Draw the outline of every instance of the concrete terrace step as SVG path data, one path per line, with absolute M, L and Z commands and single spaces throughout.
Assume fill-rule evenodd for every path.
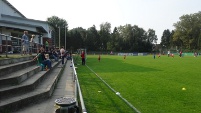
M 73 73 L 73 68 L 71 66 L 71 62 L 72 61 L 68 60 L 61 75 L 57 84 L 51 97 L 46 99 L 42 101 L 37 102 L 29 105 L 17 111 L 14 112 L 17 113 L 55 113 L 55 109 L 56 111 L 57 107 L 55 107 L 55 100 L 61 97 L 67 97 L 76 98 L 75 92 L 76 93 L 75 89 L 75 85 Z
M 0 62 L 0 66 L 9 65 L 7 64 L 12 64 L 24 61 L 30 60 L 34 58 L 34 56 L 27 56 L 25 57 L 15 58 L 1 59 Z
M 29 61 L 24 61 L 12 64 L 4 65 L 5 66 L 0 66 L 0 77 L 4 76 L 11 73 L 15 72 L 19 70 L 24 69 L 32 65 L 38 64 L 35 62 L 37 61 L 27 60 Z
M 18 85 L 9 86 L 1 87 L 0 92 L 0 100 L 6 99 L 11 96 L 18 94 L 21 94 L 35 89 L 36 86 L 42 81 L 44 77 L 52 71 L 53 70 L 50 70 L 46 71 L 38 71 L 38 73 L 32 73 L 33 76 L 29 76 L 31 77 L 20 84 Z M 54 69 L 56 65 L 57 67 L 58 62 L 56 62 L 52 64 L 52 66 Z M 26 78 L 28 77 L 25 74 Z
M 15 94 L 15 96 L 10 97 L 6 99 L 1 99 L 0 104 L 0 113 L 8 112 L 17 110 L 18 109 L 22 108 L 25 106 L 47 98 L 51 96 L 55 86 L 62 71 L 60 70 L 64 69 L 57 65 L 61 63 L 60 62 L 56 62 L 52 65 L 54 65 L 52 69 L 47 71 L 42 71 L 34 75 L 29 79 L 23 82 L 22 82 L 21 86 L 25 88 L 21 88 L 19 84 L 18 88 L 21 90 L 27 90 L 31 89 L 33 91 L 23 93 L 21 94 Z M 26 88 L 26 86 L 28 87 L 30 88 Z M 31 83 L 31 87 L 30 85 Z
M 11 73 L 5 76 L 0 77 L 0 88 L 3 88 L 1 87 L 11 85 L 15 85 L 19 84 L 33 75 L 40 71 L 40 67 L 35 65 L 31 66 L 30 66 L 24 69 Z

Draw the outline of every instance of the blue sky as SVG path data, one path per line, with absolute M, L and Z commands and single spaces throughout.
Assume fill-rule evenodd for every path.
M 182 15 L 196 13 L 201 10 L 201 0 L 7 0 L 24 15 L 28 18 L 38 20 L 45 20 L 49 17 L 53 16 L 57 16 L 64 19 L 68 22 L 69 28 L 70 29 L 77 27 L 82 27 L 86 29 L 94 25 L 99 29 L 99 25 L 104 22 L 110 22 L 112 27 L 111 31 L 113 31 L 113 28 L 122 25 L 130 24 L 133 25 L 137 25 L 147 31 L 149 28 L 154 29 L 159 40 L 158 43 L 159 43 L 163 32 L 165 29 L 174 30 L 173 24 L 177 22 Z

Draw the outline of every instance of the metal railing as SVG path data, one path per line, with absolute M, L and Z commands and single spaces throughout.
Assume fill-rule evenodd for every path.
M 73 70 L 74 79 L 75 85 L 75 96 L 77 99 L 78 96 L 78 92 L 79 94 L 79 98 L 80 102 L 81 106 L 80 104 L 81 109 L 81 113 L 87 113 L 87 110 L 86 110 L 83 98 L 81 90 L 79 83 L 78 77 L 77 76 L 77 72 L 76 72 L 73 59 L 72 59 L 71 63 Z
M 9 54 L 17 53 L 22 55 L 23 54 L 22 49 L 22 43 L 21 41 L 22 39 L 18 37 L 15 37 L 3 34 L 0 33 L 0 56 L 5 55 L 7 58 Z M 41 47 L 39 46 L 43 45 L 35 42 L 34 43 L 33 49 L 32 46 L 29 45 L 29 51 L 30 49 L 32 53 L 37 53 L 37 50 Z

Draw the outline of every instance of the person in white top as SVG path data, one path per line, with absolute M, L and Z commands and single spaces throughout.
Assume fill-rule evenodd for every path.
M 60 52 L 62 60 L 62 66 L 64 63 L 65 51 L 63 45 L 60 50 Z
M 170 55 L 170 50 L 168 50 L 168 58 Z
M 32 35 L 31 39 L 30 40 L 30 44 L 31 48 L 30 55 L 32 55 L 34 44 L 34 39 L 35 35 Z

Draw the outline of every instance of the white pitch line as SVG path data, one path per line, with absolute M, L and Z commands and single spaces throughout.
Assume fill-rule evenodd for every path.
M 138 108 L 136 108 L 129 102 L 124 98 L 122 97 L 120 93 L 116 91 L 108 84 L 106 83 L 108 82 L 106 82 L 97 74 L 88 66 L 86 65 L 100 80 L 104 83 L 106 84 L 104 85 L 106 85 L 118 96 L 126 103 L 136 112 L 138 113 L 142 113 L 138 110 L 136 109 Z

